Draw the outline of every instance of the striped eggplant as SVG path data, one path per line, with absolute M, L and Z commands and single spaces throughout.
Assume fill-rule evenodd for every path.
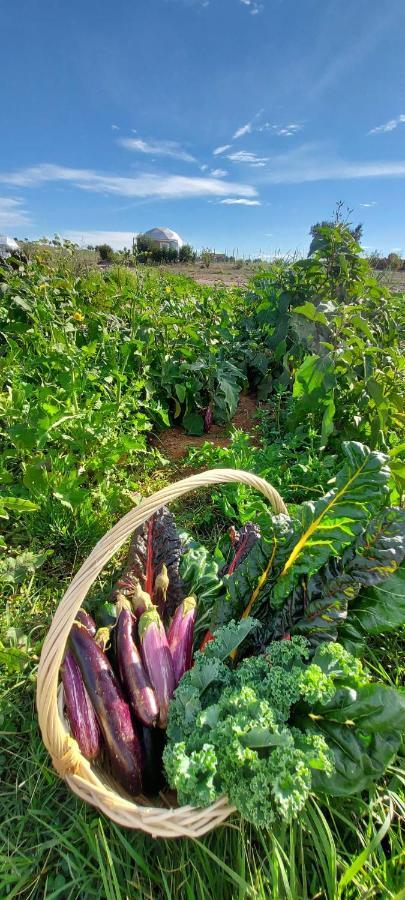
M 184 599 L 176 611 L 170 626 L 168 634 L 168 643 L 172 655 L 176 686 L 185 672 L 191 668 L 192 662 L 194 628 L 196 616 L 196 599 L 193 595 Z
M 82 608 L 80 608 L 76 614 L 75 620 L 84 626 L 93 637 L 96 633 L 97 627 L 95 622 L 92 617 L 87 611 Z
M 141 766 L 142 762 L 140 741 L 133 725 L 129 706 L 125 700 L 117 678 L 106 655 L 86 629 L 75 623 L 71 630 L 69 640 L 71 648 L 80 667 L 85 685 L 97 716 L 113 775 L 128 792 L 135 795 L 141 792 L 142 786 Z
M 131 611 L 129 601 L 124 598 L 117 600 L 117 607 L 118 617 L 116 629 L 116 649 L 120 678 L 134 714 L 145 726 L 155 726 L 160 715 L 154 690 L 143 666 L 140 654 L 133 639 L 133 630 L 135 623 L 135 619 Z
M 78 744 L 83 755 L 89 760 L 95 760 L 101 751 L 101 734 L 95 713 L 83 681 L 81 671 L 72 651 L 67 649 L 61 668 L 61 673 L 63 688 L 65 709 L 70 724 L 71 732 Z
M 169 703 L 175 687 L 175 678 L 172 658 L 163 624 L 156 608 L 143 613 L 139 621 L 138 631 L 140 640 L 142 659 L 147 673 L 154 688 L 159 709 L 159 727 L 166 728 Z

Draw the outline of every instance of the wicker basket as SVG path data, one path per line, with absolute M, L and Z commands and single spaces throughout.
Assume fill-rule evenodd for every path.
M 240 482 L 258 490 L 269 500 L 275 513 L 287 512 L 279 493 L 261 477 L 242 471 L 229 469 L 214 469 L 181 480 L 145 499 L 134 509 L 128 513 L 100 540 L 73 579 L 56 612 L 43 646 L 38 673 L 37 696 L 38 717 L 43 740 L 51 756 L 54 768 L 76 794 L 123 826 L 144 831 L 155 837 L 171 838 L 178 837 L 198 837 L 211 830 L 224 821 L 234 809 L 223 797 L 207 808 L 180 807 L 176 808 L 163 808 L 136 802 L 123 792 L 97 765 L 91 764 L 83 757 L 76 742 L 70 735 L 68 725 L 63 715 L 63 701 L 58 686 L 59 672 L 68 636 L 76 615 L 92 585 L 106 564 L 130 536 L 134 529 L 143 524 L 155 511 L 193 489 L 219 483 Z

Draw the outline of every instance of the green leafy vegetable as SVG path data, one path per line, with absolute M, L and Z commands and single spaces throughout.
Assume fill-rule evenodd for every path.
M 211 659 L 204 653 L 197 654 L 194 669 L 185 674 L 176 691 L 170 709 L 168 727 L 168 744 L 164 754 L 165 766 L 170 785 L 177 790 L 180 802 L 207 805 L 224 793 L 246 818 L 258 825 L 267 825 L 279 817 L 289 820 L 301 811 L 310 791 L 314 771 L 323 771 L 330 776 L 333 763 L 323 736 L 303 733 L 287 724 L 291 709 L 306 693 L 304 661 L 308 653 L 306 642 L 298 638 L 290 642 L 275 643 L 265 655 L 246 659 L 233 671 L 222 660 L 229 649 L 235 625 L 220 628 L 215 639 L 207 647 L 211 654 Z M 316 692 L 316 697 L 323 696 L 324 688 L 321 684 Z M 319 678 L 324 681 L 329 679 L 319 670 Z

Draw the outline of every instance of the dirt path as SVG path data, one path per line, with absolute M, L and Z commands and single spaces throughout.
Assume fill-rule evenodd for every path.
M 213 425 L 209 433 L 199 436 L 187 435 L 182 428 L 178 426 L 167 429 L 153 438 L 153 445 L 167 458 L 172 461 L 179 461 L 184 457 L 190 447 L 199 447 L 208 441 L 215 446 L 229 447 L 230 441 L 230 432 L 232 427 L 243 430 L 247 433 L 253 433 L 256 422 L 255 415 L 257 408 L 257 400 L 249 394 L 241 394 L 236 413 L 231 423 L 225 426 Z

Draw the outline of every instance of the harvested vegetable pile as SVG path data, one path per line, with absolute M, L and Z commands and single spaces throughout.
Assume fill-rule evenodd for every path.
M 65 705 L 73 734 L 88 760 L 99 759 L 128 793 L 155 795 L 166 786 L 177 791 L 178 803 L 205 807 L 225 794 L 242 815 L 256 825 L 268 825 L 278 819 L 290 820 L 300 814 L 311 792 L 318 795 L 349 796 L 372 786 L 397 755 L 405 725 L 405 693 L 377 682 L 359 659 L 368 633 L 390 631 L 405 621 L 401 563 L 405 554 L 405 511 L 385 506 L 390 475 L 386 456 L 353 441 L 344 445 L 346 463 L 325 497 L 297 508 L 293 517 L 269 514 L 265 537 L 254 522 L 232 528 L 213 554 L 185 534 L 179 535 L 170 512 L 163 507 L 133 537 L 126 566 L 114 590 L 115 608 L 109 626 L 98 629 L 89 614 L 81 610 L 73 626 L 62 669 Z

